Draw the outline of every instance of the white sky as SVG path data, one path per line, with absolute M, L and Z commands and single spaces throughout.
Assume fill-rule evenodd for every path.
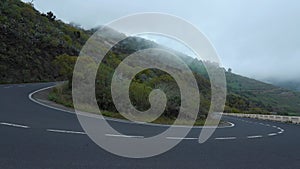
M 233 72 L 257 79 L 262 80 L 270 79 L 283 80 L 293 80 L 300 79 L 300 1 L 296 0 L 187 0 L 132 0 L 128 1 L 120 0 L 34 0 L 35 7 L 42 12 L 53 11 L 58 18 L 68 23 L 73 22 L 79 23 L 85 28 L 90 28 L 107 23 L 122 16 L 140 12 L 160 12 L 172 14 L 185 19 L 196 26 L 200 30 L 210 39 L 218 52 L 223 65 L 227 68 L 231 67 Z M 165 40 L 157 39 L 156 42 L 165 43 Z M 175 48 L 185 51 L 179 46 L 175 45 Z

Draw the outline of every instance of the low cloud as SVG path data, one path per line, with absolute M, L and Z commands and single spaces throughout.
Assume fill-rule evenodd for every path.
M 89 1 L 75 0 L 35 0 L 34 4 L 36 8 L 43 12 L 52 11 L 61 19 L 66 22 L 72 22 L 79 23 L 86 28 L 90 28 L 104 24 L 114 19 L 127 15 L 139 12 L 158 12 L 169 13 L 183 18 L 193 24 L 206 34 L 213 43 L 220 56 L 221 61 L 226 68 L 232 68 L 233 72 L 261 80 L 272 79 L 279 81 L 284 81 L 300 79 L 300 69 L 298 65 L 300 62 L 300 18 L 300 1 L 296 0 L 277 1 L 271 0 L 255 0 L 249 1 L 229 0 L 225 1 L 213 0 L 209 1 L 205 0 L 181 1 L 180 0 L 168 1 L 153 0 L 111 1 L 87 0 Z

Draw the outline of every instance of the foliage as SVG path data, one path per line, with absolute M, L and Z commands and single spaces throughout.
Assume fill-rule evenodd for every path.
M 77 56 L 82 46 L 86 41 L 89 36 L 89 32 L 75 28 L 56 19 L 52 12 L 48 12 L 48 14 L 42 14 L 33 8 L 30 4 L 24 3 L 19 0 L 0 0 L 0 60 L 1 64 L 0 69 L 0 83 L 32 82 L 43 81 L 63 80 L 65 77 L 58 72 L 58 67 L 52 64 L 56 56 L 66 54 L 73 56 Z
M 225 108 L 225 112 L 236 113 L 252 113 L 267 114 L 270 112 L 275 111 L 282 114 L 286 112 L 294 112 L 291 106 L 287 105 L 286 106 L 288 98 L 284 98 L 282 93 L 280 93 L 285 91 L 270 85 L 237 75 L 231 72 L 226 72 L 228 91 L 227 100 Z M 154 69 L 147 69 L 137 74 L 133 80 L 130 87 L 130 98 L 133 105 L 139 110 L 146 110 L 150 108 L 148 98 L 151 91 L 155 89 L 161 89 L 166 95 L 168 100 L 166 109 L 162 117 L 172 118 L 176 118 L 179 111 L 181 98 L 179 89 L 174 79 L 168 74 L 160 70 Z M 96 95 L 99 107 L 110 112 L 116 112 L 112 99 L 110 91 L 110 86 L 112 77 L 116 68 L 124 58 L 134 52 L 141 49 L 149 48 L 154 45 L 149 42 L 145 44 L 139 44 L 140 40 L 133 37 L 130 37 L 117 44 L 105 57 L 102 64 L 100 64 L 96 80 Z M 199 117 L 206 116 L 210 107 L 211 92 L 210 91 L 210 81 L 203 62 L 196 59 L 184 59 L 188 64 L 193 72 L 198 85 L 201 96 L 201 104 L 199 110 Z M 211 68 L 220 69 L 216 64 L 209 62 L 204 64 Z M 288 92 L 285 94 L 290 97 L 298 97 L 297 93 L 292 94 Z
M 2 0 L 0 3 L 0 71 L 1 83 L 29 82 L 63 80 L 69 80 L 68 85 L 54 90 L 48 97 L 52 100 L 64 104 L 68 106 L 72 106 L 71 88 L 73 68 L 80 50 L 89 37 L 95 30 L 86 31 L 73 24 L 68 25 L 57 19 L 53 13 L 42 14 L 36 10 L 29 4 L 23 3 L 19 0 Z M 300 94 L 279 88 L 251 79 L 234 74 L 230 68 L 226 73 L 228 93 L 225 111 L 236 113 L 240 112 L 249 113 L 267 113 L 273 111 L 283 114 L 290 113 L 294 114 L 300 112 Z M 105 35 L 100 40 L 107 43 L 114 43 L 117 39 L 126 38 L 113 47 L 104 58 L 103 62 L 98 67 L 89 56 L 84 57 L 87 66 L 85 71 L 79 75 L 83 78 L 90 75 L 88 69 L 98 69 L 96 81 L 96 96 L 99 107 L 107 112 L 117 112 L 113 103 L 110 90 L 111 81 L 114 71 L 123 60 L 129 55 L 137 51 L 150 48 L 165 48 L 151 41 L 136 37 L 127 37 L 123 34 L 113 30 L 108 29 Z M 155 69 L 148 69 L 137 74 L 133 80 L 130 87 L 130 98 L 134 106 L 140 110 L 147 110 L 150 106 L 148 99 L 150 92 L 155 89 L 161 89 L 166 95 L 168 100 L 166 110 L 161 118 L 175 119 L 178 114 L 181 102 L 181 97 L 179 88 L 174 79 L 168 74 L 162 71 Z M 206 116 L 210 106 L 211 93 L 210 90 L 211 86 L 205 65 L 212 69 L 223 69 L 214 63 L 204 62 L 174 51 L 171 51 L 179 55 L 188 65 L 192 71 L 197 82 L 201 98 L 201 104 L 199 110 L 199 117 Z
M 49 13 L 48 11 L 46 16 L 50 21 L 54 21 L 56 18 L 56 17 L 50 10 Z

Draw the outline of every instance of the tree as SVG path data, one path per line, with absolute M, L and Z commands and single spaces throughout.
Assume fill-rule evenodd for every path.
M 228 70 L 229 73 L 232 73 L 232 69 L 230 67 Z
M 49 20 L 53 21 L 57 18 L 56 17 L 50 10 L 49 13 L 48 11 L 46 16 Z
M 33 7 L 34 7 L 34 0 L 30 0 L 32 1 L 28 2 L 29 5 Z
M 80 31 L 74 31 L 74 34 L 77 39 L 78 39 L 82 36 L 81 35 Z
M 70 56 L 66 54 L 61 55 L 57 56 L 53 62 L 53 64 L 59 68 L 60 72 L 59 71 L 60 75 L 61 75 L 67 78 L 69 82 L 69 87 L 71 87 L 73 74 L 74 65 L 75 65 L 77 58 L 76 56 Z

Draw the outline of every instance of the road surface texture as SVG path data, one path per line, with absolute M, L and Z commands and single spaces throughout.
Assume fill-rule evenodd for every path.
M 1 137 L 0 142 L 0 169 L 108 169 L 112 168 L 131 169 L 154 169 L 158 168 L 167 169 L 300 169 L 300 126 L 298 125 L 280 123 L 253 119 L 249 119 L 230 117 L 223 117 L 223 119 L 235 124 L 235 127 L 221 128 L 217 129 L 211 138 L 203 144 L 199 144 L 197 139 L 201 131 L 201 128 L 196 128 L 191 130 L 186 139 L 169 151 L 165 153 L 154 157 L 143 159 L 132 159 L 120 157 L 107 152 L 95 144 L 83 131 L 77 119 L 76 115 L 49 108 L 35 103 L 30 100 L 27 96 L 32 92 L 45 87 L 53 85 L 53 83 L 43 83 L 39 84 L 30 84 L 0 85 L 0 133 Z M 110 121 L 110 124 L 125 135 L 146 137 L 159 133 L 167 129 L 163 126 L 152 126 L 114 121 Z M 102 137 L 113 137 L 116 139 L 126 139 L 126 137 L 112 135 L 111 132 Z M 175 136 L 171 136 L 165 139 L 180 139 Z

